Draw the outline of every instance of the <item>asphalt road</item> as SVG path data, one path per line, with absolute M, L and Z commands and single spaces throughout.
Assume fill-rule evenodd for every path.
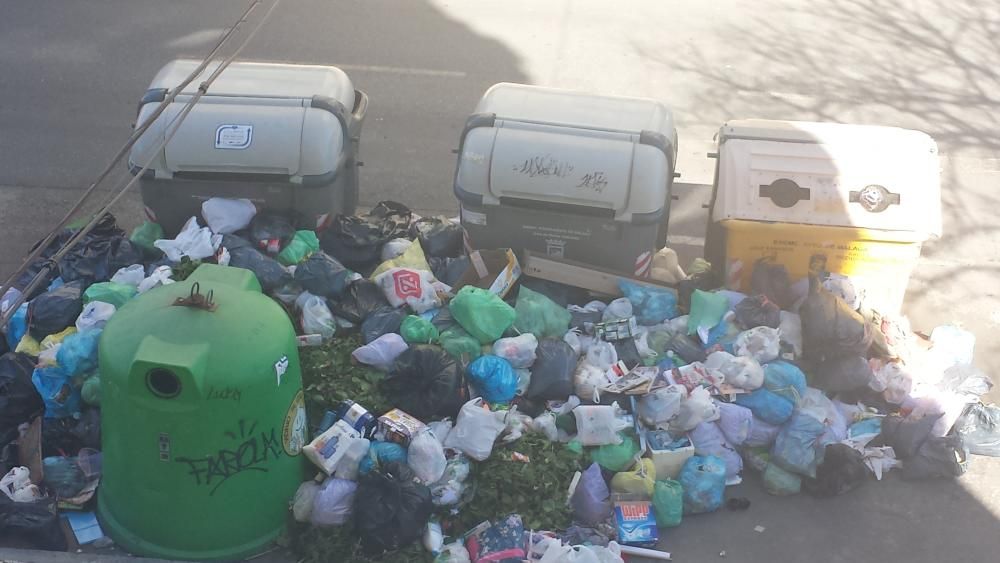
M 905 310 L 917 328 L 958 321 L 978 334 L 977 363 L 994 375 L 1000 366 L 1000 305 L 996 281 L 1000 263 L 996 186 L 1000 177 L 1000 73 L 1000 9 L 978 0 L 894 2 L 890 0 L 643 2 L 489 0 L 466 2 L 415 0 L 324 1 L 288 0 L 244 53 L 244 58 L 340 65 L 372 99 L 362 141 L 362 205 L 395 198 L 425 212 L 456 212 L 450 186 L 460 128 L 481 94 L 494 82 L 509 81 L 659 98 L 673 107 L 680 135 L 679 170 L 686 182 L 710 182 L 712 135 L 726 119 L 748 117 L 817 120 L 893 125 L 925 130 L 939 141 L 943 168 L 944 237 L 928 244 L 909 287 Z M 92 2 L 0 0 L 0 274 L 9 273 L 26 249 L 57 220 L 128 135 L 137 100 L 158 68 L 176 56 L 200 56 L 246 4 L 241 0 L 151 2 L 116 0 Z M 969 475 L 956 482 L 904 483 L 894 479 L 833 500 L 767 497 L 752 483 L 735 491 L 755 500 L 749 511 L 694 517 L 666 535 L 663 545 L 680 561 L 702 561 L 719 557 L 740 561 L 992 561 L 1000 511 L 1000 489 L 993 483 L 997 462 L 976 457 Z M 688 188 L 672 211 L 670 240 L 688 256 L 696 254 L 705 222 L 705 191 Z M 139 217 L 138 197 L 129 197 L 116 211 L 127 225 Z

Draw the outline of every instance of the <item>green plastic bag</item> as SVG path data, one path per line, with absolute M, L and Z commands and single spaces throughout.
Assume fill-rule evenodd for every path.
M 438 340 L 440 345 L 446 352 L 459 361 L 470 362 L 482 355 L 482 348 L 478 340 L 469 335 L 464 329 L 457 325 L 447 329 L 441 333 Z
M 522 286 L 519 291 L 515 308 L 516 316 L 514 327 L 520 334 L 532 333 L 539 339 L 547 337 L 562 338 L 568 330 L 571 319 L 571 313 L 565 308 L 560 306 L 546 296 Z
M 615 473 L 620 472 L 632 467 L 639 453 L 639 449 L 635 439 L 629 435 L 621 434 L 623 440 L 621 444 L 615 445 L 603 445 L 591 451 L 591 461 L 597 463 L 602 467 Z
M 658 527 L 675 527 L 681 524 L 683 509 L 683 490 L 681 484 L 675 480 L 659 480 L 655 482 L 652 501 Z
M 695 289 L 691 298 L 690 314 L 688 321 L 688 335 L 696 335 L 700 326 L 709 329 L 718 325 L 729 308 L 729 301 L 727 297 L 720 293 L 707 292 Z
M 145 221 L 133 230 L 130 237 L 130 241 L 138 246 L 148 255 L 158 255 L 162 252 L 154 246 L 154 242 L 165 237 L 164 229 L 157 223 L 149 221 Z
M 516 315 L 515 310 L 496 295 L 487 290 L 471 286 L 464 286 L 450 302 L 449 307 L 453 317 L 468 333 L 482 344 L 491 344 L 500 338 L 504 333 L 514 322 Z
M 100 374 L 96 372 L 86 379 L 83 383 L 81 390 L 81 395 L 84 402 L 91 406 L 100 406 Z
M 787 496 L 797 494 L 801 491 L 801 477 L 785 470 L 773 463 L 769 463 L 763 473 L 763 482 L 765 490 L 772 495 L 781 496 Z
M 439 331 L 431 322 L 421 317 L 413 315 L 408 315 L 402 322 L 400 328 L 400 334 L 407 344 L 431 344 L 437 341 L 439 337 Z
M 277 260 L 283 265 L 288 266 L 297 264 L 303 261 L 320 248 L 318 238 L 314 231 L 308 230 L 300 230 L 296 231 L 292 239 L 288 244 L 277 256 Z
M 124 304 L 135 296 L 137 292 L 136 287 L 129 285 L 112 282 L 102 282 L 93 284 L 86 289 L 83 295 L 83 303 L 86 304 L 92 301 L 98 301 L 108 303 L 113 305 L 117 308 L 121 308 Z

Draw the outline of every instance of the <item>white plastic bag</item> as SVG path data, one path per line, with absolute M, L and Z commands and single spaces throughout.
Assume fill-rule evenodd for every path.
M 780 330 L 764 326 L 759 326 L 740 333 L 737 337 L 734 344 L 737 355 L 751 357 L 761 364 L 765 364 L 778 358 L 780 354 Z
M 441 551 L 434 560 L 434 563 L 472 563 L 467 549 L 461 541 L 456 541 L 445 545 L 441 548 Z
M 572 329 L 567 331 L 562 340 L 567 343 L 572 348 L 575 355 L 580 356 L 585 352 L 584 347 L 579 334 Z
M 79 332 L 83 332 L 88 330 L 103 329 L 107 321 L 116 313 L 116 307 L 112 304 L 99 301 L 92 301 L 85 305 L 81 313 L 74 324 Z
M 712 399 L 709 391 L 702 387 L 695 387 L 688 395 L 686 399 L 682 400 L 677 416 L 671 421 L 669 431 L 673 433 L 679 433 L 688 432 L 703 422 L 709 422 L 717 420 L 720 415 L 718 407 Z
M 333 315 L 324 298 L 304 292 L 296 302 L 301 310 L 301 323 L 303 334 L 319 334 L 325 340 L 331 339 L 336 331 L 336 324 Z
M 883 392 L 883 396 L 886 401 L 893 404 L 902 404 L 907 398 L 911 392 L 913 387 L 913 378 L 909 371 L 900 364 L 895 362 L 885 363 L 881 368 L 874 370 L 874 380 L 880 382 L 885 388 Z
M 605 371 L 618 361 L 618 357 L 617 352 L 613 344 L 603 341 L 595 341 L 588 349 L 586 355 L 586 362 L 600 370 Z
M 609 303 L 602 313 L 602 321 L 607 322 L 625 319 L 633 316 L 633 307 L 630 301 L 626 298 L 618 298 Z
M 501 338 L 494 343 L 493 350 L 493 355 L 506 359 L 514 369 L 522 369 L 530 367 L 534 362 L 536 358 L 536 350 L 538 346 L 538 342 L 536 336 L 531 333 L 526 333 L 515 337 Z
M 143 265 L 139 264 L 134 264 L 129 266 L 121 268 L 113 275 L 110 281 L 116 283 L 138 287 L 141 282 L 145 279 L 145 270 Z
M 176 282 L 172 278 L 172 269 L 166 265 L 161 265 L 154 269 L 154 271 L 139 284 L 136 293 L 141 294 L 154 288 L 163 285 L 168 285 Z
M 577 406 L 573 411 L 577 425 L 577 438 L 583 446 L 617 445 L 621 443 L 622 439 L 618 432 L 629 427 L 629 423 L 620 417 L 620 410 L 617 403 L 610 405 Z
M 682 401 L 687 398 L 687 390 L 681 385 L 672 385 L 647 394 L 639 400 L 638 413 L 642 422 L 651 427 L 661 427 L 665 429 L 671 420 L 679 413 Z
M 369 365 L 381 371 L 388 372 L 392 367 L 395 360 L 400 354 L 408 349 L 408 345 L 398 333 L 386 333 L 366 345 L 356 348 L 352 353 L 352 357 L 360 363 Z
M 843 441 L 847 438 L 847 430 L 848 424 L 841 411 L 823 392 L 818 389 L 807 387 L 797 405 L 798 410 L 809 415 L 823 423 L 826 429 L 821 439 L 824 443 L 831 443 Z
M 517 396 L 523 396 L 529 387 L 531 380 L 531 370 L 526 368 L 524 369 L 516 369 L 514 370 L 518 378 L 518 381 L 516 393 Z
M 381 262 L 383 262 L 394 259 L 400 256 L 409 248 L 412 243 L 410 240 L 403 238 L 397 238 L 389 241 L 384 244 L 381 251 Z
M 30 473 L 28 468 L 23 466 L 14 467 L 5 475 L 0 480 L 0 490 L 11 500 L 15 502 L 31 502 L 43 498 L 45 496 L 38 487 L 30 481 Z
M 407 453 L 407 463 L 421 481 L 425 484 L 431 484 L 439 480 L 443 476 L 447 463 L 442 445 L 429 430 L 423 430 L 411 439 Z
M 533 419 L 532 428 L 537 432 L 545 436 L 550 441 L 554 441 L 558 440 L 558 430 L 556 426 L 556 415 L 548 410 Z
M 382 290 L 388 301 L 394 307 L 399 307 L 407 305 L 418 314 L 441 306 L 441 301 L 434 287 L 435 280 L 431 272 L 427 271 L 408 268 L 392 268 L 375 277 L 374 280 Z
M 761 365 L 752 357 L 742 356 L 734 356 L 724 351 L 716 351 L 709 355 L 704 364 L 707 369 L 716 371 L 722 375 L 726 383 L 750 391 L 757 389 L 763 385 L 764 377 L 764 371 Z
M 803 350 L 803 338 L 801 318 L 798 314 L 786 311 L 780 311 L 780 323 L 778 329 L 780 333 L 780 341 L 786 343 L 792 347 L 795 357 L 798 358 L 802 356 Z
M 332 478 L 328 478 L 323 484 L 314 499 L 313 509 L 310 516 L 310 522 L 316 526 L 337 526 L 346 523 L 353 510 L 353 504 L 358 485 L 354 481 Z
M 292 513 L 296 521 L 304 523 L 309 521 L 311 516 L 316 496 L 320 489 L 320 484 L 314 480 L 310 480 L 302 483 L 295 493 L 292 502 Z
M 430 433 L 443 445 L 453 426 L 453 422 L 448 418 L 427 423 L 427 426 Z
M 354 481 L 357 480 L 361 461 L 368 455 L 370 444 L 370 440 L 363 438 L 350 440 L 346 450 L 336 466 L 333 476 L 339 479 Z
M 197 260 L 213 256 L 221 241 L 221 235 L 213 235 L 211 230 L 206 227 L 200 227 L 196 217 L 191 217 L 186 223 L 175 239 L 161 239 L 154 241 L 154 246 L 162 251 L 171 262 L 177 263 L 186 256 L 193 260 Z
M 445 446 L 459 450 L 477 461 L 485 461 L 491 454 L 494 442 L 505 427 L 504 418 L 486 408 L 482 398 L 477 397 L 465 403 L 461 409 L 454 427 L 449 434 L 445 442 Z
M 577 396 L 584 400 L 597 402 L 599 399 L 599 386 L 603 385 L 607 383 L 607 379 L 605 375 L 605 370 L 593 365 L 585 359 L 578 363 L 577 367 L 574 373 L 574 390 Z
M 257 212 L 255 205 L 248 199 L 234 199 L 214 197 L 202 202 L 202 215 L 210 229 L 217 234 L 230 234 L 247 227 Z

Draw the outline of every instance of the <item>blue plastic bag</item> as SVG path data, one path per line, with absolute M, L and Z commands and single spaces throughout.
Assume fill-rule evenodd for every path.
M 513 399 L 517 391 L 518 379 L 517 375 L 510 363 L 506 359 L 492 355 L 484 355 L 472 362 L 467 369 L 469 380 L 487 402 L 494 403 L 506 403 Z
M 753 413 L 754 417 L 773 425 L 780 425 L 785 423 L 791 416 L 794 410 L 794 404 L 782 396 L 769 391 L 765 388 L 760 388 L 748 394 L 738 394 L 734 402 L 739 405 L 749 408 Z
M 785 361 L 774 361 L 764 365 L 764 388 L 796 404 L 806 391 L 806 377 L 800 368 L 793 364 Z
M 683 488 L 683 496 L 684 514 L 695 514 L 716 511 L 723 503 L 726 474 L 725 462 L 720 458 L 713 456 L 692 456 L 685 461 L 678 478 Z
M 881 432 L 882 418 L 872 417 L 856 422 L 849 427 L 848 432 L 848 436 L 851 438 L 864 435 L 878 434 Z
M 620 278 L 619 287 L 632 306 L 638 324 L 649 326 L 655 325 L 678 316 L 676 294 L 673 290 L 637 284 Z
M 407 452 L 406 448 L 398 444 L 391 442 L 372 441 L 368 452 L 368 456 L 362 459 L 359 465 L 359 475 L 366 475 L 375 469 L 391 462 L 398 462 L 404 464 L 407 462 Z
M 68 375 L 60 367 L 36 368 L 32 375 L 32 381 L 36 389 L 41 396 L 45 405 L 45 418 L 64 418 L 80 413 L 80 404 L 81 398 L 79 390 L 73 386 Z
M 817 465 L 822 461 L 825 446 L 819 444 L 820 438 L 827 429 L 824 424 L 812 416 L 803 412 L 797 411 L 779 432 L 771 452 L 771 460 L 781 468 L 800 475 L 815 478 Z
M 29 303 L 25 302 L 18 308 L 8 322 L 7 333 L 7 342 L 10 350 L 16 349 L 18 344 L 27 331 L 27 313 Z
M 57 353 L 56 358 L 59 367 L 70 377 L 80 376 L 92 372 L 97 368 L 98 360 L 98 344 L 102 329 L 94 329 L 83 332 L 77 332 L 65 338 Z

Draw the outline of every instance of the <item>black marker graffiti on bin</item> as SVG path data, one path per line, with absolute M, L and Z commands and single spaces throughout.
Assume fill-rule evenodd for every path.
M 282 447 L 275 428 L 255 434 L 257 423 L 240 420 L 238 433 L 228 431 L 223 434 L 232 440 L 240 442 L 232 449 L 221 448 L 210 456 L 196 459 L 179 457 L 174 461 L 188 464 L 189 474 L 193 476 L 197 485 L 212 486 L 209 495 L 213 495 L 220 486 L 230 478 L 247 471 L 268 472 L 267 463 L 284 455 Z

